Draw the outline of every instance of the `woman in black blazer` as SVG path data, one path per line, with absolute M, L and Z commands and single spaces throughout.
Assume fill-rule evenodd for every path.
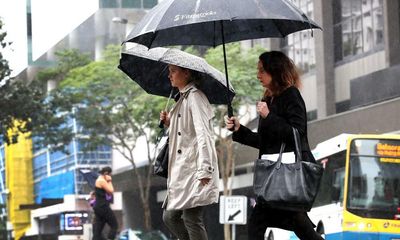
M 297 129 L 301 137 L 303 159 L 311 159 L 311 161 L 315 161 L 311 153 L 307 138 L 307 124 L 306 109 L 304 101 L 298 89 L 300 81 L 298 72 L 292 60 L 287 57 L 284 53 L 276 51 L 262 53 L 259 58 L 257 78 L 265 89 L 263 100 L 258 102 L 256 107 L 257 111 L 260 116 L 257 132 L 252 132 L 251 130 L 240 124 L 237 117 L 225 118 L 226 127 L 233 130 L 233 140 L 240 143 L 259 149 L 259 157 L 264 154 L 279 153 L 282 141 L 286 143 L 285 151 L 294 151 L 294 139 L 292 127 Z M 282 210 L 273 209 L 266 205 L 261 198 L 258 198 L 255 207 L 252 212 L 248 225 L 248 238 L 251 240 L 264 240 L 264 235 L 267 227 L 272 227 L 281 228 L 293 231 L 301 240 L 318 240 L 323 239 L 319 234 L 314 231 L 315 226 L 308 217 L 306 212 Z

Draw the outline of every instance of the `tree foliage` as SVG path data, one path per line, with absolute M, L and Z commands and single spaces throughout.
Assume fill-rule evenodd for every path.
M 233 102 L 236 107 L 243 104 L 252 102 L 259 98 L 262 89 L 258 80 L 257 79 L 257 70 L 258 56 L 265 50 L 258 46 L 245 50 L 241 49 L 240 43 L 236 42 L 237 43 L 226 44 L 227 65 L 229 76 L 228 76 L 231 83 L 235 89 L 236 95 Z M 225 72 L 225 69 L 222 45 L 217 47 L 208 49 L 204 57 L 208 62 L 222 72 Z
M 47 146 L 48 144 L 57 146 L 57 149 L 61 148 L 60 141 L 70 141 L 72 138 L 71 130 L 63 127 L 69 116 L 61 113 L 69 112 L 74 102 L 70 95 L 66 95 L 55 92 L 50 95 L 47 94 L 46 87 L 47 80 L 53 80 L 58 81 L 63 78 L 71 69 L 81 65 L 87 64 L 90 60 L 88 56 L 80 53 L 76 50 L 67 50 L 62 52 L 57 52 L 56 56 L 61 59 L 55 67 L 42 70 L 32 82 L 25 80 L 15 80 L 9 77 L 11 73 L 7 60 L 0 54 L 0 134 L 6 144 L 16 143 L 19 133 L 33 132 L 39 138 L 34 142 L 39 144 L 37 147 Z M 6 32 L 1 31 L 3 24 L 0 19 L 0 45 L 2 49 L 10 46 L 10 43 L 5 42 Z M 18 131 L 10 131 L 12 129 Z
M 25 82 L 21 81 L 15 81 L 10 78 L 11 70 L 7 61 L 0 51 L 0 131 L 0 135 L 3 141 L 8 144 L 17 142 L 19 133 L 25 133 L 31 131 L 34 122 L 40 121 L 43 110 L 43 103 L 44 101 L 42 86 L 36 82 L 29 85 Z M 3 24 L 0 18 L 0 41 L 1 51 L 9 47 L 11 43 L 5 41 L 7 34 L 4 30 L 2 32 Z M 10 131 L 11 129 L 17 130 L 19 131 Z
M 0 52 L 0 86 L 2 82 L 2 81 L 8 77 L 11 73 L 8 62 L 6 59 L 5 60 L 1 51 Z M 2 19 L 0 17 L 0 50 L 4 49 L 10 45 L 11 43 L 5 41 L 7 34 L 5 31 L 2 31 L 3 25 Z
M 89 136 L 86 146 L 96 147 L 100 144 L 108 144 L 113 143 L 115 147 L 122 147 L 130 145 L 130 148 L 134 148 L 134 143 L 138 137 L 150 130 L 149 140 L 154 139 L 156 126 L 159 112 L 162 108 L 163 98 L 146 94 L 142 89 L 119 70 L 116 68 L 119 58 L 119 50 L 115 50 L 115 46 L 109 46 L 104 53 L 104 60 L 90 63 L 84 66 L 72 69 L 67 76 L 61 83 L 61 91 L 73 93 L 75 101 L 80 104 L 76 111 L 76 117 L 80 125 Z
M 147 152 L 146 156 L 140 156 L 147 159 L 147 165 L 151 165 L 154 157 L 150 150 L 150 146 L 154 141 L 158 132 L 157 125 L 158 125 L 159 113 L 167 99 L 145 93 L 138 85 L 117 69 L 120 51 L 118 46 L 108 46 L 103 55 L 103 60 L 90 63 L 84 66 L 72 69 L 66 76 L 56 91 L 66 94 L 71 94 L 76 103 L 75 105 L 74 116 L 82 130 L 80 134 L 86 136 L 79 139 L 82 144 L 83 142 L 84 150 L 90 150 L 102 145 L 107 145 L 111 146 L 116 150 L 127 160 L 132 164 L 134 175 L 138 184 L 140 198 L 144 211 L 144 223 L 146 229 L 150 230 L 151 217 L 150 213 L 149 202 L 150 191 L 152 176 L 152 168 L 147 168 L 147 171 L 138 171 L 137 162 L 137 156 L 132 155 L 139 137 L 145 138 Z
M 55 53 L 57 60 L 57 65 L 53 67 L 44 69 L 39 72 L 36 77 L 37 80 L 44 83 L 51 80 L 58 82 L 62 81 L 66 76 L 70 70 L 78 67 L 83 66 L 91 62 L 89 54 L 82 53 L 75 49 L 64 49 L 66 50 L 58 51 Z
M 38 85 L 42 85 L 42 103 L 40 111 L 38 111 L 39 118 L 30 121 L 33 125 L 31 130 L 32 134 L 35 138 L 34 145 L 35 149 L 45 148 L 50 146 L 51 151 L 61 150 L 62 151 L 66 151 L 65 147 L 75 137 L 71 127 L 66 124 L 72 117 L 72 112 L 73 108 L 80 100 L 76 99 L 75 92 L 72 88 L 64 91 L 57 89 L 50 91 L 45 87 L 48 81 L 53 81 L 58 85 L 72 70 L 85 65 L 91 62 L 89 55 L 78 51 L 77 49 L 68 49 L 66 50 L 56 51 L 57 64 L 52 67 L 43 69 L 39 71 L 34 80 L 29 86 L 30 87 Z

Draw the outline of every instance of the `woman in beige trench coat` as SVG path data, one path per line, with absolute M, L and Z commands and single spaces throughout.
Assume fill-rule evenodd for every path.
M 169 76 L 172 86 L 178 88 L 180 96 L 176 104 L 169 113 L 162 111 L 160 114 L 160 118 L 169 129 L 169 164 L 167 186 L 167 197 L 163 204 L 164 210 L 163 218 L 164 222 L 172 233 L 181 240 L 204 240 L 208 239 L 203 220 L 203 210 L 204 206 L 218 202 L 219 193 L 218 186 L 219 175 L 218 171 L 217 158 L 213 137 L 212 119 L 214 115 L 210 104 L 203 92 L 196 88 L 196 73 L 191 70 L 183 68 L 173 65 L 169 65 Z

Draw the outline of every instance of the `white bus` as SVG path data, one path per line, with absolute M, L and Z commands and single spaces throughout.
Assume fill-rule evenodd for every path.
M 324 172 L 319 192 L 309 216 L 316 226 L 317 231 L 323 235 L 327 240 L 400 240 L 400 135 L 358 135 L 342 134 L 317 145 L 313 152 L 316 160 L 324 165 Z M 298 239 L 293 232 L 272 228 L 266 230 L 265 239 L 272 240 Z

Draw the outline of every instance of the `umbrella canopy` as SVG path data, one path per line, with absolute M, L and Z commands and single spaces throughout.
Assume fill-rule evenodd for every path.
M 226 97 L 226 80 L 224 75 L 219 71 L 207 63 L 204 59 L 182 51 L 177 49 L 169 48 L 163 48 L 159 47 L 150 49 L 142 45 L 137 45 L 127 50 L 122 50 L 120 62 L 118 67 L 133 80 L 136 82 L 148 93 L 160 96 L 169 96 L 171 92 L 172 88 L 168 75 L 169 73 L 168 64 L 172 64 L 199 72 L 200 80 L 197 87 L 202 90 L 207 97 L 210 103 L 215 104 L 225 104 L 231 101 L 235 95 L 234 90 L 230 85 L 230 90 Z
M 126 42 L 136 42 L 144 45 L 150 47 L 173 45 L 204 45 L 215 46 L 220 44 L 242 40 L 271 37 L 284 37 L 291 33 L 305 29 L 320 28 L 316 23 L 311 20 L 300 10 L 288 0 L 199 0 L 195 1 L 179 0 L 164 0 L 148 12 L 127 37 Z
M 95 187 L 95 183 L 99 175 L 99 173 L 91 170 L 85 169 L 80 169 L 79 171 L 82 175 L 83 177 L 87 182 L 90 188 L 94 189 Z
M 194 1 L 180 0 L 164 0 L 149 11 L 128 36 L 125 42 L 134 42 L 142 44 L 148 47 L 154 47 L 172 45 L 204 45 L 215 46 L 223 43 L 223 50 L 226 80 L 226 84 L 229 89 L 229 81 L 226 58 L 225 43 L 242 40 L 251 39 L 273 37 L 284 37 L 289 34 L 298 31 L 306 29 L 320 28 L 316 23 L 311 20 L 299 9 L 288 0 L 198 0 Z M 228 102 L 228 116 L 233 116 L 232 105 Z

